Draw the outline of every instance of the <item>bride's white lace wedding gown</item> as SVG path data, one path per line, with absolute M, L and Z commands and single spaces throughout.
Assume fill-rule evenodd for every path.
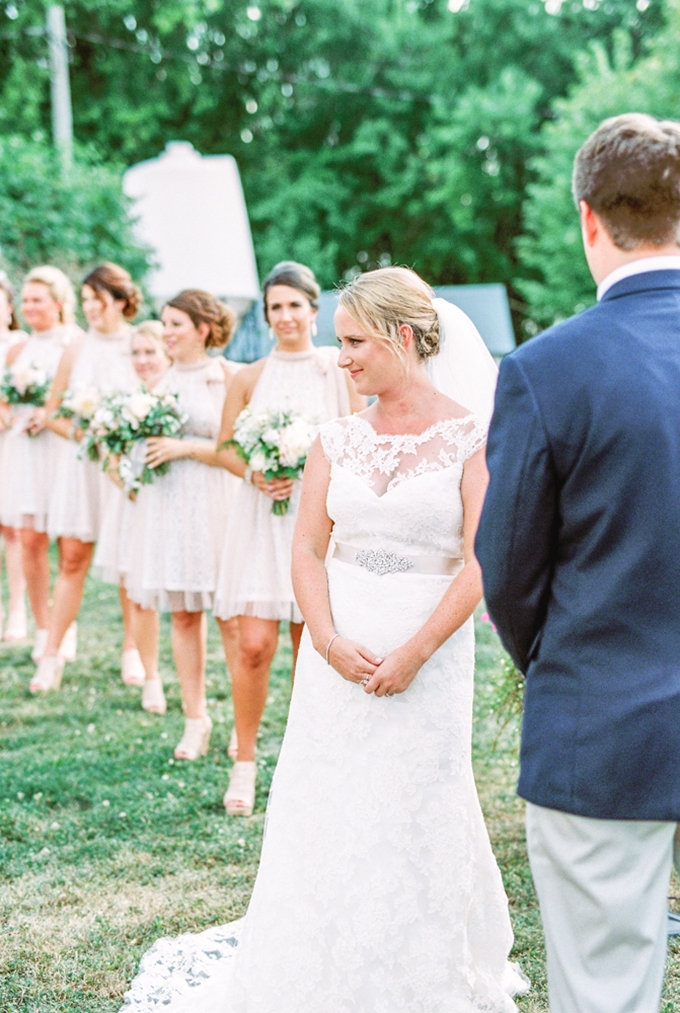
M 196 935 L 158 941 L 146 955 L 128 996 L 126 1010 L 194 1013 L 503 1013 L 517 1009 L 510 996 L 529 987 L 515 966 L 507 962 L 512 940 L 507 902 L 478 801 L 471 766 L 474 637 L 471 619 L 427 662 L 405 694 L 379 698 L 342 679 L 313 649 L 307 632 L 303 636 L 288 724 L 272 788 L 260 868 L 247 915 L 239 922 Z M 440 422 L 418 436 L 378 435 L 360 415 L 327 423 L 321 430 L 322 446 L 332 466 L 327 508 L 344 559 L 359 549 L 363 565 L 331 557 L 326 570 L 335 629 L 384 657 L 414 634 L 432 613 L 462 563 L 462 508 L 460 485 L 464 460 L 484 444 L 485 432 L 472 415 Z

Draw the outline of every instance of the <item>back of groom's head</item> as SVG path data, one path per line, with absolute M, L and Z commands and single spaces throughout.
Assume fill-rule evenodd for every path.
M 606 119 L 588 139 L 576 155 L 572 184 L 574 198 L 577 204 L 583 200 L 601 220 L 615 245 L 622 250 L 633 250 L 642 246 L 660 247 L 680 240 L 680 124 L 672 121 L 659 121 L 648 115 L 632 113 Z

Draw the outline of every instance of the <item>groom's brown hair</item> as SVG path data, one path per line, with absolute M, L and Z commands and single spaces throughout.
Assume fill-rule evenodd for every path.
M 606 119 L 588 139 L 576 155 L 572 183 L 573 195 L 577 204 L 583 199 L 602 221 L 616 246 L 624 250 L 632 250 L 642 245 L 661 246 L 680 240 L 680 123 L 658 120 L 646 114 L 630 113 Z

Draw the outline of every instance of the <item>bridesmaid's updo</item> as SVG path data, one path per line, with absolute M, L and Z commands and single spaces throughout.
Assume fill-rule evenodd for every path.
M 29 271 L 24 280 L 24 284 L 35 283 L 44 285 L 48 290 L 52 299 L 60 305 L 59 319 L 62 324 L 72 324 L 75 320 L 75 312 L 76 300 L 74 290 L 68 277 L 58 268 L 48 265 L 43 265 L 34 268 Z
M 366 333 L 390 346 L 402 358 L 404 354 L 403 340 L 399 327 L 407 323 L 412 329 L 419 358 L 423 361 L 439 352 L 439 319 L 433 303 L 434 293 L 431 287 L 412 270 L 402 267 L 386 267 L 358 275 L 339 293 L 339 302 Z
M 293 261 L 282 261 L 273 268 L 266 277 L 263 286 L 265 319 L 268 319 L 267 295 L 270 289 L 277 285 L 284 285 L 295 289 L 302 293 L 308 300 L 313 308 L 318 308 L 320 293 L 320 288 L 311 269 L 304 265 Z
M 10 310 L 10 315 L 9 330 L 19 330 L 19 325 L 15 309 L 15 300 L 13 287 L 4 273 L 0 273 L 0 291 L 5 293 L 8 306 Z
M 208 324 L 209 332 L 206 342 L 206 348 L 213 348 L 220 349 L 227 345 L 235 330 L 237 321 L 237 315 L 230 307 L 206 291 L 194 289 L 188 289 L 181 292 L 166 304 L 187 314 L 196 328 L 202 323 Z
M 103 291 L 107 291 L 115 300 L 124 302 L 122 313 L 126 319 L 132 319 L 137 315 L 142 299 L 141 289 L 133 282 L 129 273 L 123 268 L 111 262 L 105 262 L 89 273 L 82 281 L 82 286 L 86 285 L 99 295 Z

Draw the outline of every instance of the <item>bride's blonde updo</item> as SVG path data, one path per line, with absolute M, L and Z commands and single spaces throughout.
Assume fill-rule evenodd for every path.
M 434 293 L 430 286 L 413 271 L 403 267 L 386 267 L 358 275 L 339 293 L 339 302 L 365 332 L 388 345 L 403 359 L 404 353 L 403 339 L 399 328 L 406 323 L 412 329 L 419 358 L 423 360 L 439 353 L 439 319 L 433 303 Z

